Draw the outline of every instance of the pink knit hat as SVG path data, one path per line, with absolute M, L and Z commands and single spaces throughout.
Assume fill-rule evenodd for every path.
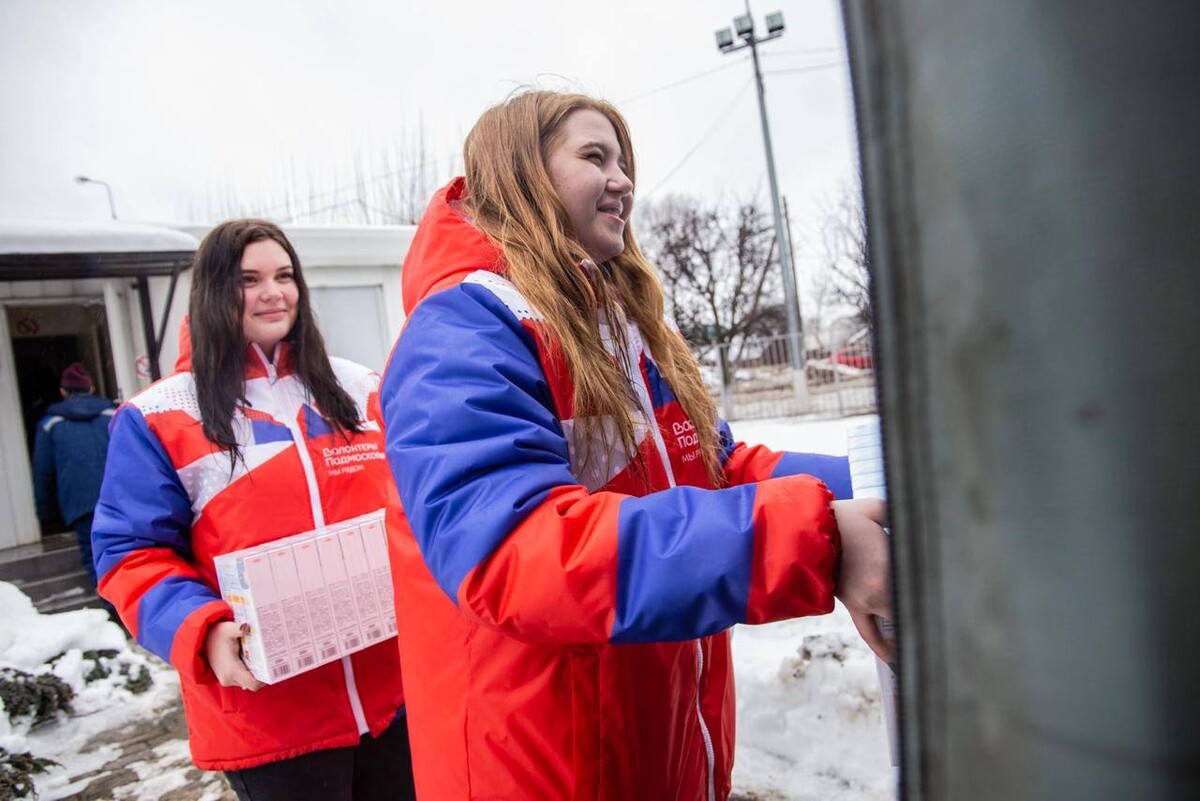
M 91 375 L 79 361 L 71 364 L 63 371 L 60 383 L 62 389 L 70 391 L 89 391 L 94 387 Z

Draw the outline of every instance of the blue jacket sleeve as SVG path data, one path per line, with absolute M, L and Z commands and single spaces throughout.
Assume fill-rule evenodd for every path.
M 786 452 L 774 451 L 763 446 L 749 446 L 735 441 L 728 425 L 724 420 L 719 420 L 719 431 L 723 448 L 723 463 L 727 481 L 734 485 L 793 475 L 811 475 L 821 480 L 838 499 L 852 498 L 848 458 L 844 456 L 802 452 Z
M 713 633 L 740 622 L 809 613 L 832 606 L 832 570 L 838 546 L 826 489 L 812 478 L 778 480 L 720 490 L 677 487 L 636 498 L 609 491 L 587 492 L 572 474 L 568 445 L 541 368 L 532 335 L 484 288 L 465 284 L 426 298 L 414 311 L 390 359 L 381 391 L 389 458 L 413 536 L 435 580 L 464 613 L 520 639 L 537 642 L 577 643 L 681 640 Z
M 111 601 L 140 644 L 185 672 L 196 667 L 194 660 L 205 627 L 213 619 L 228 615 L 227 609 L 203 609 L 221 598 L 200 579 L 191 561 L 190 532 L 192 517 L 190 500 L 166 452 L 138 409 L 126 404 L 115 416 L 111 431 L 110 450 L 93 525 L 93 547 L 101 595 Z

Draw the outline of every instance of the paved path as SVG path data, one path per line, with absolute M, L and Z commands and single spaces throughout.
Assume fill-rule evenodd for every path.
M 86 753 L 107 746 L 120 748 L 120 756 L 111 760 L 99 768 L 71 778 L 71 785 L 83 787 L 67 797 L 84 801 L 107 799 L 157 799 L 161 801 L 236 801 L 236 796 L 229 788 L 222 774 L 202 771 L 192 765 L 187 746 L 187 731 L 181 706 L 178 702 L 166 708 L 154 719 L 133 721 L 120 727 L 98 734 L 83 747 L 82 752 Z

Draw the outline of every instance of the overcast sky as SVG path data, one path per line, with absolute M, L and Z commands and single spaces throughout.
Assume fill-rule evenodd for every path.
M 607 2 L 460 0 L 416 3 L 403 0 L 0 0 L 0 219 L 106 219 L 109 208 L 102 188 L 73 183 L 79 173 L 110 182 L 121 219 L 172 222 L 197 216 L 212 192 L 233 192 L 250 204 L 269 198 L 294 169 L 336 176 L 355 158 L 423 131 L 430 165 L 439 180 L 455 171 L 463 137 L 481 112 L 520 85 L 577 88 L 613 100 L 630 121 L 639 165 L 638 196 L 656 198 L 671 193 L 767 199 L 766 170 L 748 50 L 722 56 L 714 46 L 713 31 L 744 11 L 743 0 L 611 0 Z M 781 10 L 787 25 L 785 35 L 761 48 L 781 191 L 802 218 L 816 196 L 831 194 L 852 178 L 857 169 L 849 76 L 837 0 L 758 0 L 752 9 L 761 33 L 765 13 Z M 332 176 L 320 186 L 336 189 Z

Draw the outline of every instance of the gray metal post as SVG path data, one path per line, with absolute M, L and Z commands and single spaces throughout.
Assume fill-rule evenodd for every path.
M 845 416 L 845 412 L 840 377 L 840 370 L 837 358 L 837 353 L 841 346 L 838 343 L 837 332 L 837 328 L 831 328 L 829 336 L 829 340 L 831 344 L 830 359 L 835 394 L 837 401 L 837 411 L 839 417 Z
M 152 380 L 157 381 L 162 377 L 159 360 L 159 342 L 156 341 L 148 280 L 145 276 L 138 276 L 135 280 L 135 284 L 139 297 L 139 304 L 141 313 L 143 334 L 147 350 L 150 376 Z
M 734 421 L 734 411 L 730 387 L 730 377 L 726 369 L 728 343 L 719 343 L 717 347 L 717 363 L 721 392 L 722 417 L 727 421 Z
M 1200 109 L 1194 84 L 1200 72 L 1200 3 L 1184 0 L 1140 4 L 1117 0 L 917 0 L 906 3 L 845 0 L 874 274 L 881 391 L 894 537 L 903 715 L 902 779 L 905 798 L 923 801 L 1177 800 L 1200 798 L 1200 579 L 1200 413 L 1200 224 Z

